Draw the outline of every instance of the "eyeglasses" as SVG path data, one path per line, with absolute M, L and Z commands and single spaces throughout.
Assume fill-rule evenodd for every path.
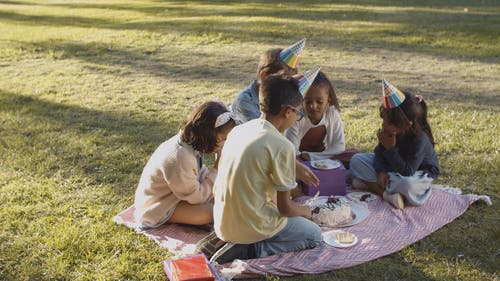
M 298 122 L 298 121 L 302 120 L 305 114 L 303 111 L 301 111 L 290 105 L 286 106 L 288 107 L 294 111 L 298 116 L 296 121 Z

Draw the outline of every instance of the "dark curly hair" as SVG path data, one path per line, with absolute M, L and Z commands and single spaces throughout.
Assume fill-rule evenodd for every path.
M 193 110 L 181 124 L 180 127 L 182 141 L 192 146 L 196 150 L 203 153 L 212 153 L 217 144 L 217 134 L 221 133 L 228 129 L 229 126 L 234 126 L 236 125 L 235 121 L 231 119 L 230 121 L 223 125 L 215 128 L 215 124 L 217 117 L 224 113 L 230 111 L 221 102 L 210 101 L 202 104 Z
M 337 96 L 334 88 L 333 85 L 324 72 L 320 71 L 313 82 L 311 87 L 315 86 L 318 87 L 328 87 L 329 105 L 332 106 L 332 105 L 340 112 L 339 104 Z
M 427 120 L 427 106 L 424 100 L 420 100 L 412 93 L 403 91 L 405 99 L 401 105 L 397 107 L 388 109 L 381 105 L 379 109 L 380 111 L 380 117 L 386 120 L 390 123 L 400 128 L 405 128 L 410 127 L 404 133 L 406 141 L 411 142 L 420 131 L 424 131 L 427 135 L 434 146 L 435 143 L 431 128 Z
M 303 100 L 303 98 L 299 90 L 298 82 L 295 78 L 279 75 L 270 75 L 264 79 L 260 88 L 259 95 L 260 107 L 261 111 L 267 114 L 275 116 L 278 115 L 283 107 L 288 105 L 293 106 L 297 106 L 301 104 Z

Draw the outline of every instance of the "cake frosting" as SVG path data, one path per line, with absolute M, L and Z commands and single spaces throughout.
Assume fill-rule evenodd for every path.
M 313 221 L 322 226 L 332 227 L 339 226 L 352 222 L 354 218 L 352 213 L 351 206 L 347 203 L 343 201 L 339 200 L 334 197 L 330 197 L 327 202 L 321 205 L 316 207 L 313 211 Z

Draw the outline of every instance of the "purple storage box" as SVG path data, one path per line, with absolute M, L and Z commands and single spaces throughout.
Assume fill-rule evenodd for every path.
M 310 161 L 305 161 L 304 164 L 308 166 L 311 170 L 318 178 L 320 182 L 319 187 L 309 186 L 302 182 L 302 190 L 305 195 L 310 196 L 314 196 L 319 190 L 321 196 L 340 195 L 346 195 L 346 183 L 347 171 L 344 166 L 340 162 L 340 167 L 334 169 L 324 170 L 319 169 L 312 167 Z

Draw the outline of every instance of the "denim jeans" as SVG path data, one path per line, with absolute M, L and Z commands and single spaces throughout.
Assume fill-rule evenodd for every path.
M 313 248 L 320 245 L 322 241 L 322 232 L 319 226 L 313 222 L 302 217 L 289 217 L 286 226 L 274 236 L 270 238 L 253 244 L 256 257 L 264 257 L 280 253 Z
M 432 190 L 430 186 L 433 179 L 421 171 L 417 171 L 414 175 L 408 176 L 402 176 L 401 174 L 393 172 L 388 172 L 390 179 L 389 183 L 386 189 L 389 193 L 400 193 L 407 201 L 410 205 L 419 206 L 424 204 L 430 196 Z M 353 177 L 369 182 L 377 182 L 377 174 L 373 166 L 374 158 L 374 154 L 368 153 L 357 153 L 351 159 L 350 168 L 350 172 Z

